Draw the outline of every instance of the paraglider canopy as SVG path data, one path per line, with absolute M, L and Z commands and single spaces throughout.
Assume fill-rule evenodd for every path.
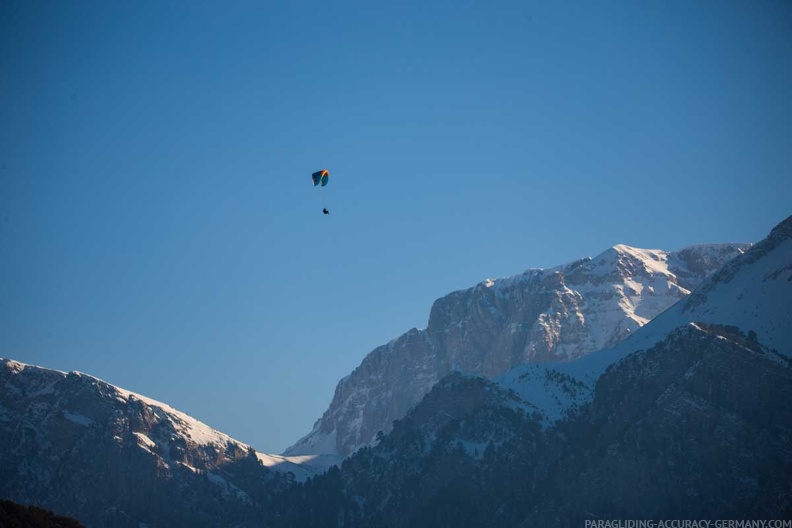
M 323 168 L 323 170 L 315 172 L 312 175 L 313 185 L 316 186 L 321 183 L 323 187 L 327 185 L 329 178 L 329 171 Z

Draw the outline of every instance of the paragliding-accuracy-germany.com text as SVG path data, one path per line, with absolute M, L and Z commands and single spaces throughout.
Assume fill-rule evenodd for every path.
M 600 519 L 596 520 L 585 520 L 584 528 L 792 528 L 792 520 L 603 520 Z

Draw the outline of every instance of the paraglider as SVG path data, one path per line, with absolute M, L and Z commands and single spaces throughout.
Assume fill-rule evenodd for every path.
M 328 184 L 329 178 L 329 171 L 325 169 L 315 172 L 311 175 L 314 187 L 319 186 L 324 187 Z M 323 204 L 323 214 L 328 215 L 330 214 L 328 209 Z
M 316 186 L 321 183 L 322 187 L 326 186 L 329 180 L 329 171 L 323 168 L 323 170 L 315 172 L 312 175 L 313 185 Z

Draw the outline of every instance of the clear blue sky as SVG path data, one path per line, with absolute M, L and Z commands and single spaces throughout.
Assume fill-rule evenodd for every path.
M 0 11 L 0 356 L 67 371 L 79 370 L 172 405 L 265 452 L 279 452 L 307 432 L 328 405 L 338 380 L 352 371 L 369 351 L 413 327 L 425 327 L 433 299 L 484 280 L 595 255 L 616 243 L 669 250 L 700 242 L 757 241 L 792 211 L 792 5 L 789 1 L 401 2 L 59 2 L 5 0 Z M 330 186 L 313 189 L 309 173 L 322 168 L 331 170 Z

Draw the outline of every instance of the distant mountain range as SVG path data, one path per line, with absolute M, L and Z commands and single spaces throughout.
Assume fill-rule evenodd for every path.
M 792 264 L 792 216 L 773 230 L 768 238 L 727 263 L 687 297 L 613 347 L 565 363 L 521 365 L 493 380 L 456 371 L 446 376 L 386 434 L 345 460 L 341 468 L 288 490 L 278 502 L 282 526 L 319 525 L 414 527 L 513 526 L 583 527 L 585 520 L 652 519 L 792 519 Z
M 89 527 L 232 526 L 582 526 L 585 519 L 652 518 L 792 518 L 792 334 L 792 216 L 756 245 L 736 244 L 694 246 L 675 253 L 616 246 L 598 256 L 548 270 L 532 270 L 508 279 L 488 280 L 468 290 L 450 294 L 433 304 L 427 329 L 411 331 L 370 353 L 353 373 L 339 383 L 332 404 L 310 433 L 286 452 L 291 458 L 262 454 L 165 405 L 80 373 L 65 373 L 5 360 L 0 361 L 0 498 L 36 504 L 73 517 Z M 308 480 L 345 456 L 344 463 Z
M 639 249 L 619 244 L 597 256 L 550 269 L 532 269 L 511 278 L 485 281 L 470 289 L 454 292 L 436 301 L 431 309 L 428 326 L 423 330 L 414 329 L 371 352 L 354 372 L 339 382 L 329 408 L 315 424 L 311 433 L 286 450 L 288 455 L 329 453 L 347 455 L 374 441 L 378 432 L 389 432 L 393 421 L 402 418 L 443 377 L 456 370 L 489 378 L 504 374 L 515 366 L 533 362 L 568 361 L 616 344 L 687 295 L 727 262 L 747 250 L 750 244 L 695 245 L 676 252 Z

